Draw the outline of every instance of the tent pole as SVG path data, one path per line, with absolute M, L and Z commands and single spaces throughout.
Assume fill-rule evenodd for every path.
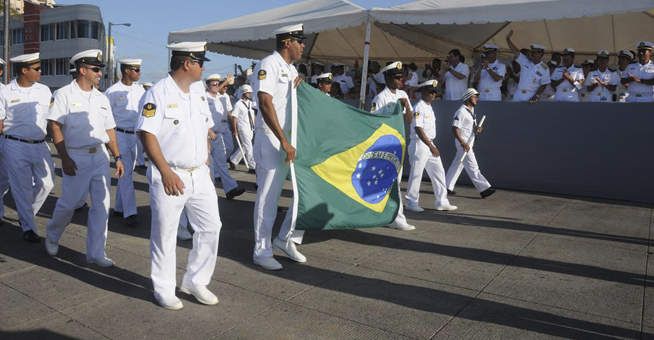
M 366 33 L 364 47 L 364 52 L 362 70 L 362 74 L 360 96 L 360 109 L 364 109 L 366 100 L 366 90 L 368 71 L 369 54 L 371 23 L 369 17 L 366 24 Z

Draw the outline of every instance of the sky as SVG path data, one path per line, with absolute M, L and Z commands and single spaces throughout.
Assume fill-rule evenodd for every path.
M 116 55 L 117 59 L 128 58 L 143 59 L 141 78 L 141 82 L 155 82 L 164 77 L 168 69 L 168 52 L 166 48 L 168 33 L 230 19 L 298 2 L 302 0 L 278 0 L 274 1 L 258 0 L 235 1 L 215 0 L 211 1 L 191 0 L 180 1 L 174 0 L 54 0 L 58 4 L 66 5 L 77 4 L 90 4 L 100 7 L 105 26 L 108 31 L 108 23 L 131 23 L 130 27 L 112 25 L 112 34 L 116 47 Z M 250 66 L 250 60 L 212 53 L 207 54 L 211 62 L 205 63 L 205 75 L 216 73 L 223 75 L 234 72 L 234 63 L 242 65 L 244 69 Z M 350 0 L 363 8 L 388 7 L 410 2 L 412 0 Z

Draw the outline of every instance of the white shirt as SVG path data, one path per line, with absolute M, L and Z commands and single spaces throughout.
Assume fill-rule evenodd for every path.
M 143 107 L 141 108 L 137 130 L 150 133 L 156 137 L 160 145 L 162 153 L 168 164 L 174 167 L 185 168 L 199 167 L 205 164 L 208 158 L 208 148 L 207 144 L 208 130 L 214 125 L 207 99 L 200 86 L 191 86 L 189 93 L 183 93 L 170 74 L 163 79 L 159 81 L 145 94 Z
M 551 76 L 551 80 L 558 81 L 564 78 L 563 75 L 566 69 L 577 85 L 572 84 L 566 79 L 557 86 L 556 91 L 558 93 L 565 93 L 570 92 L 575 93 L 579 91 L 577 86 L 581 87 L 581 85 L 584 81 L 583 69 L 571 65 L 568 69 L 564 66 L 558 66 L 554 71 Z
M 415 127 L 421 127 L 429 140 L 435 139 L 436 135 L 436 119 L 434 114 L 433 109 L 430 104 L 428 104 L 421 99 L 415 107 L 413 111 L 414 118 L 411 127 L 411 133 L 410 138 L 417 142 L 421 142 L 419 137 L 415 130 Z
M 528 59 L 524 54 L 521 53 L 516 61 L 521 65 L 520 80 L 516 91 L 536 92 L 541 85 L 550 84 L 550 74 L 548 66 L 543 62 L 535 64 Z
M 354 88 L 354 84 L 352 79 L 351 77 L 344 74 L 342 74 L 333 78 L 333 82 L 339 83 L 341 91 L 344 94 L 348 93 L 350 89 Z
M 627 78 L 629 73 L 641 79 L 654 79 L 654 63 L 650 60 L 646 65 L 642 65 L 638 62 L 631 64 L 627 66 L 625 74 L 623 77 Z M 648 85 L 640 83 L 633 82 L 629 83 L 628 92 L 630 94 L 651 94 L 654 90 L 654 85 Z
M 289 105 L 293 83 L 297 76 L 297 72 L 293 65 L 286 62 L 276 50 L 273 54 L 263 59 L 257 66 L 254 73 L 256 77 L 253 88 L 254 92 L 253 95 L 256 99 L 258 92 L 263 92 L 271 95 L 278 121 L 283 131 L 288 134 L 291 130 L 291 106 Z M 255 128 L 269 129 L 263 120 L 260 113 L 256 118 Z
M 409 74 L 411 75 L 411 79 L 407 79 L 407 81 L 405 81 L 405 85 L 413 87 L 418 87 L 419 83 L 419 78 L 417 72 L 410 71 Z
M 108 98 L 95 88 L 88 92 L 80 90 L 76 80 L 73 80 L 70 84 L 63 87 L 56 91 L 47 118 L 49 120 L 55 121 L 63 125 L 62 131 L 66 147 L 71 148 L 92 148 L 109 142 L 109 137 L 106 130 L 115 128 L 115 123 Z
M 470 109 L 464 104 L 456 111 L 453 118 L 453 122 L 452 126 L 459 128 L 459 133 L 462 139 L 467 143 L 469 139 L 473 133 L 473 128 L 476 123 L 476 117 L 474 114 L 474 108 Z
M 232 114 L 233 117 L 237 119 L 237 126 L 240 131 L 250 131 L 254 130 L 254 103 L 250 100 L 239 100 L 235 105 Z
M 398 89 L 393 94 L 388 87 L 386 87 L 373 99 L 371 107 L 371 112 L 378 115 L 391 114 L 395 111 L 395 106 L 400 98 L 406 98 L 408 102 L 408 96 L 405 91 Z M 413 110 L 409 101 L 409 107 L 410 111 L 414 111 Z
M 496 59 L 494 63 L 489 63 L 489 68 L 495 73 L 502 77 L 500 80 L 496 81 L 491 77 L 486 69 L 482 69 L 479 82 L 479 86 L 480 92 L 484 92 L 486 89 L 490 89 L 501 88 L 503 80 L 506 74 L 506 65 L 505 65 L 497 60 Z
M 214 124 L 212 128 L 214 132 L 218 133 L 222 132 L 227 124 L 227 114 L 224 109 L 224 105 L 220 99 L 220 94 L 217 94 L 214 98 L 210 92 L 205 92 L 206 96 Z
M 461 100 L 463 93 L 467 90 L 468 86 L 468 81 L 470 73 L 470 70 L 467 64 L 460 62 L 456 67 L 452 67 L 454 71 L 463 74 L 465 77 L 462 79 L 458 79 L 449 71 L 444 74 L 445 89 L 445 93 L 444 100 Z
M 30 88 L 23 88 L 18 85 L 15 79 L 7 86 L 3 86 L 0 90 L 0 120 L 3 120 L 3 129 L 2 134 L 28 140 L 44 140 L 46 133 L 47 122 L 46 118 L 48 114 L 49 106 L 52 95 L 48 87 L 38 83 L 34 83 Z
M 110 87 L 105 91 L 105 95 L 109 100 L 112 110 L 115 122 L 117 127 L 125 130 L 134 131 L 138 121 L 140 105 L 140 101 L 145 92 L 145 91 L 141 85 L 137 83 L 133 83 L 130 87 L 125 85 L 120 81 Z
M 588 74 L 587 85 L 597 84 L 596 78 L 598 78 L 604 82 L 608 82 L 610 86 L 611 85 L 615 85 L 617 86 L 620 82 L 619 78 L 616 72 L 613 72 L 607 68 L 603 73 L 599 69 L 592 71 Z M 589 101 L 593 102 L 608 101 L 612 101 L 611 95 L 612 97 L 613 92 L 608 90 L 607 88 L 599 84 L 593 91 L 588 94 L 589 98 Z
M 225 113 L 225 118 L 223 119 L 227 120 L 228 116 L 227 113 L 233 111 L 232 101 L 232 97 L 230 96 L 225 92 L 226 93 L 221 94 L 219 93 L 216 98 L 219 99 L 220 103 L 222 104 L 224 113 Z M 230 132 L 228 120 L 222 125 L 222 129 L 221 132 Z

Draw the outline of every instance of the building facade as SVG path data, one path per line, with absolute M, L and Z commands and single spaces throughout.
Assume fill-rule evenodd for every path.
M 50 87 L 53 91 L 68 84 L 72 81 L 69 71 L 72 66 L 69 63 L 70 57 L 79 52 L 90 49 L 99 49 L 106 52 L 106 46 L 105 30 L 100 8 L 93 5 L 54 5 L 34 2 L 24 1 L 23 13 L 20 19 L 10 18 L 10 57 L 26 53 L 40 52 L 41 64 L 41 83 Z M 4 49 L 4 32 L 0 31 L 0 44 Z M 11 71 L 12 78 L 16 76 L 15 70 L 10 65 L 4 69 Z

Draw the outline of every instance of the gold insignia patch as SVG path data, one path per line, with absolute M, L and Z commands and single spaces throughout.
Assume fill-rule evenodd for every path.
M 98 60 L 102 60 L 102 56 L 100 52 L 98 52 L 97 57 Z
M 266 79 L 267 73 L 267 72 L 263 69 L 258 72 L 258 80 L 262 80 Z
M 543 69 L 545 70 L 549 69 L 548 68 L 546 64 L 542 62 L 541 64 L 540 64 Z
M 167 108 L 172 109 L 178 108 L 178 104 L 176 103 L 171 103 L 173 104 L 169 104 L 168 103 Z
M 179 120 L 174 120 L 174 123 L 173 121 L 174 125 L 178 125 L 179 124 Z
M 417 112 L 414 112 L 414 119 L 418 119 L 420 115 L 419 112 L 415 111 Z
M 376 105 L 374 102 L 371 107 L 371 111 L 375 111 L 376 109 Z
M 156 105 L 152 103 L 148 103 L 146 104 L 145 104 L 142 110 L 142 114 L 143 116 L 148 118 L 156 116 L 155 115 L 156 109 Z
M 54 105 L 54 101 L 55 101 L 54 97 L 52 97 L 50 103 L 49 107 L 53 107 Z
M 13 99 L 15 100 L 11 100 L 11 104 L 20 102 L 20 99 Z

